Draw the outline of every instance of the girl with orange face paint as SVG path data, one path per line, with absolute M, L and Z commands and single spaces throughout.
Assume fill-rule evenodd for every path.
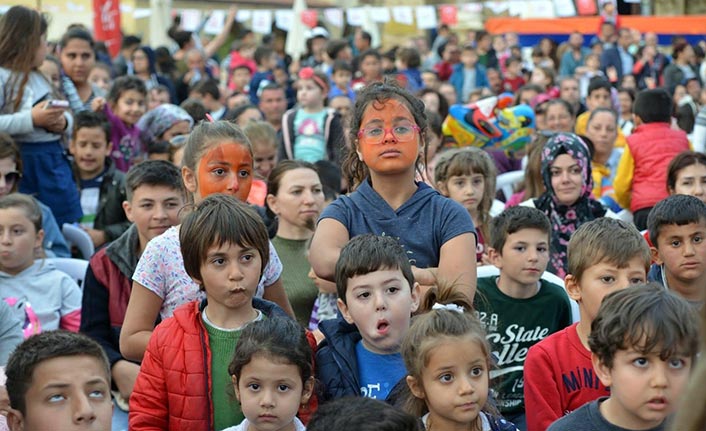
M 137 265 L 133 277 L 133 286 L 120 337 L 120 347 L 124 358 L 141 361 L 158 315 L 162 320 L 171 316 L 175 308 L 204 296 L 197 281 L 191 279 L 186 273 L 180 247 L 178 227 L 173 227 L 149 242 Z M 198 204 L 207 196 L 217 193 L 230 194 L 245 203 L 252 184 L 253 168 L 252 149 L 246 136 L 233 124 L 223 121 L 213 123 L 202 123 L 194 128 L 184 149 L 182 173 L 182 179 L 186 188 L 193 196 L 194 203 Z M 269 260 L 263 271 L 255 296 L 275 302 L 293 317 L 293 312 L 288 300 L 281 280 L 282 264 L 271 242 Z M 229 327 L 215 322 L 211 322 L 216 326 Z M 222 316 L 226 321 L 229 316 Z
M 319 221 L 310 250 L 310 260 L 315 273 L 323 279 L 333 280 L 335 265 L 341 249 L 351 237 L 365 233 L 397 237 L 405 248 L 413 266 L 415 279 L 422 285 L 434 285 L 438 277 L 450 281 L 472 300 L 476 284 L 475 255 L 476 243 L 474 226 L 468 212 L 459 204 L 442 196 L 424 182 L 415 182 L 415 175 L 422 172 L 427 138 L 427 125 L 423 102 L 391 81 L 369 84 L 358 96 L 352 117 L 350 135 L 351 149 L 343 163 L 343 170 L 354 192 L 347 196 L 341 196 L 324 210 Z

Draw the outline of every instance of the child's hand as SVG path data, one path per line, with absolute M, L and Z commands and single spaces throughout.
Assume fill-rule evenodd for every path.
M 85 228 L 83 229 L 88 233 L 92 240 L 95 247 L 97 248 L 106 243 L 107 239 L 105 235 L 105 231 L 93 229 Z
M 226 24 L 228 25 L 232 25 L 235 23 L 236 15 L 237 17 L 238 8 L 236 5 L 232 5 L 229 9 L 228 14 L 226 18 Z
M 106 99 L 102 97 L 95 97 L 91 103 L 91 110 L 94 112 L 98 112 L 103 111 L 104 108 L 106 104 Z
M 47 102 L 36 104 L 32 109 L 31 113 L 33 125 L 36 127 L 48 129 L 51 127 L 56 127 L 57 123 L 61 121 L 65 121 L 64 115 L 64 109 L 60 108 L 46 108 Z

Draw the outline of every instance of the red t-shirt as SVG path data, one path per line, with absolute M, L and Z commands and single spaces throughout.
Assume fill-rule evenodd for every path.
M 524 364 L 524 390 L 527 431 L 545 431 L 551 423 L 587 403 L 604 396 L 609 396 L 609 390 L 601 383 L 592 366 L 591 352 L 582 345 L 577 332 L 577 323 L 551 335 L 530 348 Z

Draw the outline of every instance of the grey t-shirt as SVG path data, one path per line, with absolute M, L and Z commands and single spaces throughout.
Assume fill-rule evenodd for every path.
M 559 419 L 550 426 L 547 431 L 593 431 L 597 430 L 606 431 L 633 431 L 628 429 L 617 426 L 607 421 L 600 412 L 599 408 L 599 404 L 609 398 L 603 397 L 584 405 L 570 414 Z M 657 427 L 644 431 L 662 431 L 666 429 L 666 420 Z

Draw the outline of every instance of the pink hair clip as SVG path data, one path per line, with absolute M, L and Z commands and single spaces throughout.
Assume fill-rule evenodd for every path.
M 214 123 L 215 122 L 214 118 L 209 114 L 211 113 L 206 113 L 205 115 L 207 120 L 211 123 Z

